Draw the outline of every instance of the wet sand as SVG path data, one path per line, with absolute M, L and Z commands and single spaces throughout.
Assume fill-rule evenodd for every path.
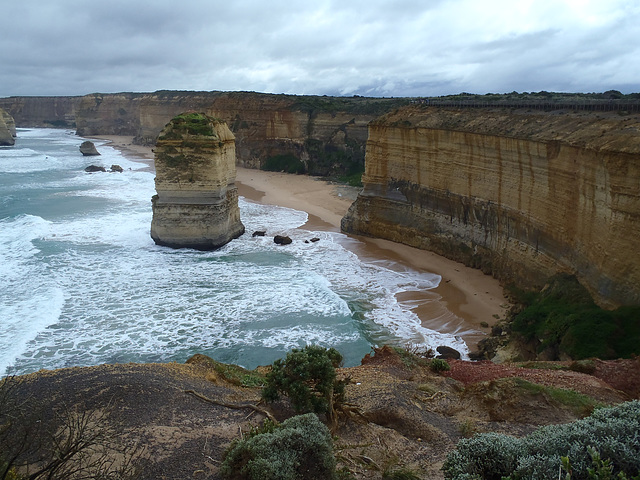
M 452 333 L 463 338 L 471 350 L 488 333 L 491 326 L 504 317 L 508 303 L 504 296 L 504 291 L 497 280 L 481 272 L 427 251 L 385 240 L 349 235 L 343 238 L 343 245 L 365 261 L 383 262 L 391 268 L 410 268 L 418 271 L 438 274 L 443 278 L 437 288 L 421 292 L 407 292 L 398 296 L 398 300 L 411 308 L 418 315 L 424 327 L 443 333 Z M 340 221 L 357 195 L 358 189 L 328 182 L 323 179 L 307 176 L 238 168 L 236 179 L 239 194 L 251 201 L 291 208 L 307 212 L 309 217 L 305 229 L 340 232 Z M 151 147 L 133 145 L 131 137 L 117 136 L 95 136 L 94 138 L 110 141 L 111 146 L 119 149 L 126 155 L 143 161 L 153 168 L 153 155 Z

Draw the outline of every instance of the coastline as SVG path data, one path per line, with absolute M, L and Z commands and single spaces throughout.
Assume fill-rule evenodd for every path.
M 420 319 L 424 327 L 443 333 L 453 333 L 461 337 L 473 352 L 478 341 L 482 340 L 497 321 L 504 318 L 508 307 L 503 288 L 496 279 L 477 270 L 433 253 L 386 240 L 355 236 L 347 236 L 344 246 L 364 260 L 390 262 L 418 271 L 438 274 L 443 278 L 437 288 L 422 292 L 406 292 L 397 296 L 400 302 L 411 307 Z M 340 221 L 357 195 L 359 189 L 329 182 L 321 178 L 249 169 L 237 167 L 236 184 L 240 195 L 254 202 L 276 205 L 304 211 L 309 215 L 306 229 L 340 232 Z M 146 163 L 150 169 L 154 168 L 152 148 L 132 144 L 132 137 L 102 135 L 90 137 L 106 142 L 126 155 Z

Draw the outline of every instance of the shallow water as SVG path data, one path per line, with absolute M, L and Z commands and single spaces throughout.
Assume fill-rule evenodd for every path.
M 375 345 L 386 343 L 424 343 L 432 347 L 445 344 L 466 353 L 466 344 L 452 336 L 424 329 L 409 305 L 398 304 L 396 293 L 434 288 L 440 280 L 440 276 L 414 271 L 390 262 L 363 261 L 343 246 L 346 237 L 340 233 L 306 230 L 307 213 L 275 206 L 262 205 L 240 198 L 241 217 L 248 233 L 213 253 L 157 247 L 149 236 L 154 175 L 143 164 L 127 158 L 104 142 L 94 141 L 102 156 L 83 158 L 78 149 L 83 140 L 70 131 L 49 129 L 19 129 L 16 145 L 0 149 L 0 372 L 21 374 L 47 368 L 129 362 L 182 362 L 197 352 L 252 368 L 283 357 L 290 348 L 312 343 L 336 347 L 345 357 L 345 365 L 355 365 Z M 295 243 L 285 247 L 275 245 L 270 237 L 250 237 L 256 229 L 291 236 Z M 84 173 L 88 164 L 123 166 L 124 173 Z M 316 236 L 320 242 L 303 243 Z

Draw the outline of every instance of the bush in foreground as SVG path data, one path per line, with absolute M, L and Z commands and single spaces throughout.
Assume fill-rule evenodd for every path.
M 265 401 L 272 402 L 278 400 L 281 394 L 288 396 L 296 412 L 305 413 L 311 412 L 318 413 L 325 413 L 333 426 L 337 425 L 335 406 L 343 401 L 345 383 L 336 379 L 335 369 L 341 365 L 343 359 L 341 354 L 333 348 L 328 349 L 310 344 L 302 349 L 294 349 L 288 353 L 285 360 L 279 359 L 274 362 L 271 370 L 266 377 L 266 384 L 262 392 L 262 396 Z
M 238 480 L 277 480 L 312 479 L 337 479 L 335 460 L 332 441 L 328 428 L 320 422 L 315 414 L 311 413 L 290 418 L 277 426 L 268 422 L 261 428 L 234 442 L 226 453 L 220 472 L 224 478 Z
M 461 480 L 540 479 L 557 478 L 564 456 L 570 460 L 573 480 L 590 479 L 589 470 L 594 463 L 588 447 L 597 450 L 602 458 L 610 461 L 613 476 L 623 472 L 631 476 L 638 475 L 640 470 L 640 400 L 613 407 L 596 410 L 590 417 L 568 424 L 542 427 L 530 435 L 521 439 L 502 434 L 490 433 L 476 435 L 469 439 L 461 439 L 456 449 L 449 454 L 443 466 L 446 479 Z

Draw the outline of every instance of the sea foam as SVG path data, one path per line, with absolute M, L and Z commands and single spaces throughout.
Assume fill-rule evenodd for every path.
M 40 369 L 117 362 L 155 362 L 184 361 L 195 353 L 205 353 L 219 360 L 254 367 L 283 357 L 290 348 L 312 343 L 336 347 L 344 354 L 347 365 L 357 364 L 373 345 L 417 343 L 433 348 L 445 344 L 467 353 L 465 344 L 453 335 L 442 334 L 423 328 L 410 303 L 397 302 L 397 294 L 408 291 L 422 291 L 437 287 L 441 277 L 388 262 L 360 260 L 347 246 L 356 240 L 340 233 L 306 230 L 307 213 L 281 207 L 257 204 L 240 197 L 241 217 L 248 233 L 213 252 L 157 247 L 149 237 L 153 176 L 142 163 L 132 162 L 107 144 L 97 143 L 103 165 L 120 164 L 125 172 L 88 174 L 83 170 L 88 161 L 76 150 L 82 139 L 63 132 L 34 129 L 24 137 L 25 151 L 3 161 L 5 166 L 16 168 L 24 159 L 54 152 L 59 165 L 51 171 L 28 174 L 1 188 L 26 200 L 12 203 L 12 211 L 1 220 L 0 238 L 1 270 L 11 287 L 0 294 L 0 345 L 6 348 L 0 356 L 0 368 L 12 373 L 24 373 Z M 281 247 L 272 241 L 275 234 L 289 235 L 294 243 Z M 29 209 L 38 204 L 38 215 L 14 214 L 17 208 Z M 252 231 L 267 230 L 267 237 L 252 237 Z

